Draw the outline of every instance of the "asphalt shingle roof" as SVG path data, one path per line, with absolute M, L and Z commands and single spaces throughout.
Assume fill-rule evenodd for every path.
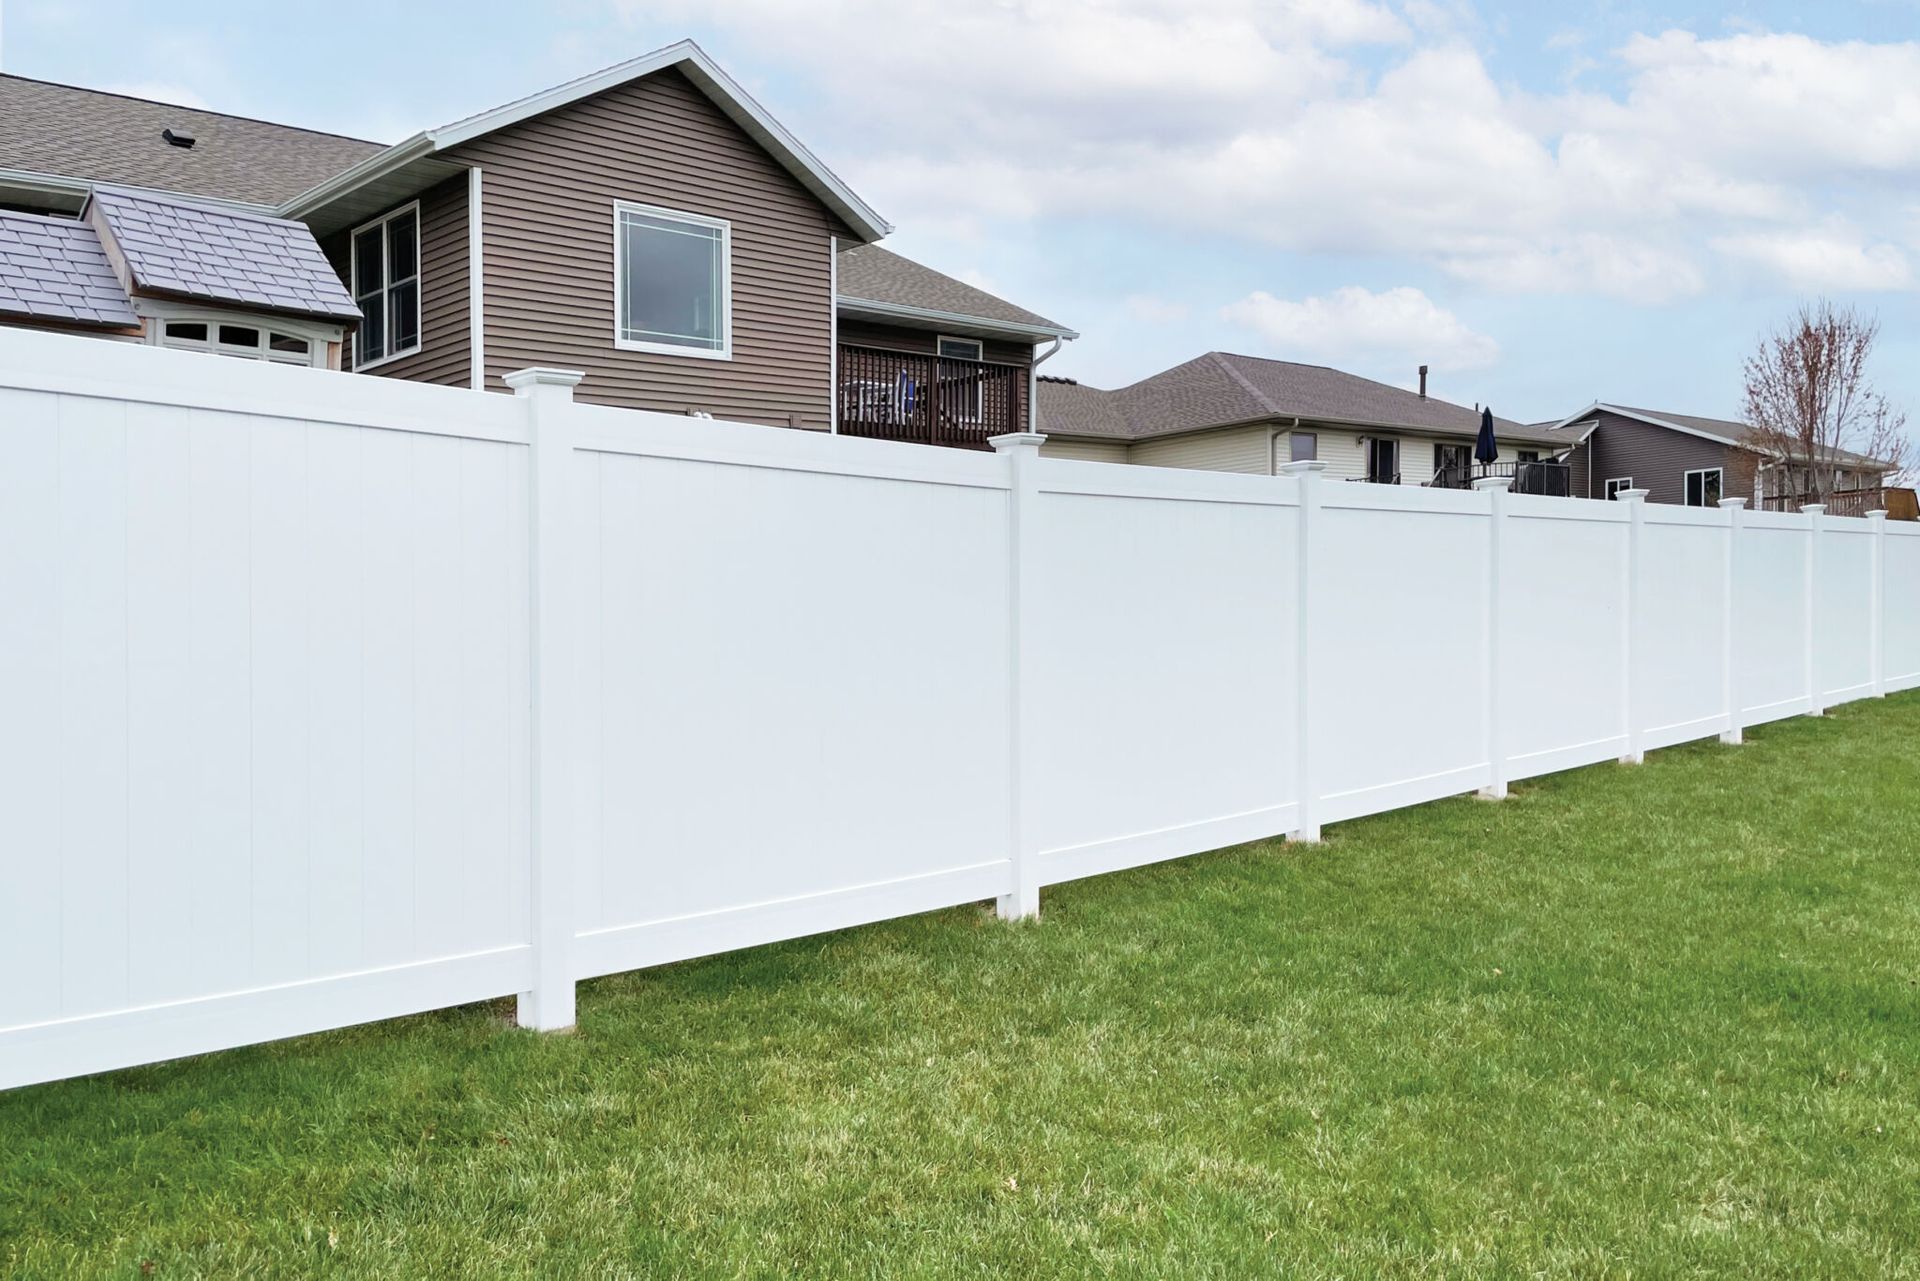
M 140 324 L 93 228 L 69 219 L 0 210 L 0 314 L 43 321 L 109 328 L 135 327 Z
M 837 260 L 839 297 L 849 301 L 870 301 L 1071 333 L 1065 326 L 960 281 L 874 245 L 860 245 L 841 251 Z
M 384 148 L 381 144 L 272 123 L 8 75 L 0 74 L 0 167 L 259 204 L 278 204 Z M 184 129 L 196 138 L 192 148 L 171 146 L 160 135 L 167 128 Z
M 104 186 L 95 190 L 94 206 L 130 270 L 136 290 L 345 321 L 362 316 L 304 223 L 226 211 Z
M 1326 367 L 1218 352 L 1211 352 L 1126 387 L 1108 391 L 1042 379 L 1038 397 L 1042 432 L 1139 440 L 1230 424 L 1279 418 L 1334 422 L 1443 435 L 1472 436 L 1479 430 L 1479 411 Z M 1565 435 L 1495 417 L 1496 432 L 1503 438 L 1564 445 Z

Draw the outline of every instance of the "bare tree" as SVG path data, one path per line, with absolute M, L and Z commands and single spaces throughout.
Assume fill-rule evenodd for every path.
M 1746 409 L 1750 445 L 1760 456 L 1760 464 L 1782 480 L 1778 491 L 1804 503 L 1825 502 L 1842 470 L 1863 471 L 1849 454 L 1872 460 L 1896 474 L 1905 469 L 1909 448 L 1904 413 L 1892 406 L 1867 380 L 1867 365 L 1880 329 L 1877 320 L 1824 300 L 1802 305 L 1787 326 L 1763 338 L 1744 366 Z

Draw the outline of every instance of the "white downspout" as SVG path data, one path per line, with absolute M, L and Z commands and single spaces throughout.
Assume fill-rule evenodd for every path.
M 1065 341 L 1060 337 L 1056 336 L 1045 353 L 1035 357 L 1029 367 L 1028 422 L 1025 429 L 1030 432 L 1038 432 L 1038 408 L 1037 393 L 1038 367 L 1058 352 Z

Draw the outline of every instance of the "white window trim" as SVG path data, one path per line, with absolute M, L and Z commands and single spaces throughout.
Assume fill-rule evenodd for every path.
M 619 350 L 709 360 L 731 361 L 734 316 L 732 284 L 731 223 L 726 220 L 632 201 L 614 200 L 612 217 L 614 289 L 613 346 Z M 722 316 L 721 347 L 710 349 L 625 338 L 622 321 L 625 301 L 625 274 L 623 261 L 622 214 L 630 213 L 716 228 L 720 231 Z
M 1615 500 L 1619 492 L 1635 487 L 1632 476 L 1609 478 L 1603 482 L 1603 494 L 1607 500 Z
M 157 347 L 169 347 L 164 332 L 167 323 L 206 323 L 210 328 L 210 337 L 216 327 L 223 324 L 251 327 L 267 332 L 275 331 L 307 340 L 309 344 L 309 367 L 328 369 L 328 347 L 345 341 L 346 331 L 343 326 L 320 321 L 290 319 L 261 313 L 234 311 L 141 299 L 136 301 L 136 311 L 147 320 L 145 344 Z M 187 346 L 168 348 L 174 350 L 205 351 L 209 354 L 220 354 L 211 343 L 207 347 Z M 265 360 L 261 362 L 296 367 L 303 367 L 293 360 Z
M 979 339 L 941 334 L 936 336 L 935 354 L 938 358 L 971 360 L 980 363 L 984 363 L 984 342 Z M 970 344 L 977 354 L 968 357 L 945 356 L 940 351 L 940 345 L 948 342 Z
M 1715 467 L 1687 470 L 1683 475 L 1682 498 L 1682 504 L 1690 506 L 1694 504 L 1688 503 L 1690 483 L 1692 478 L 1697 475 L 1703 476 L 1710 473 L 1719 476 L 1719 488 L 1721 496 L 1725 497 L 1725 482 L 1724 467 Z
M 385 225 L 411 211 L 415 217 L 415 271 L 412 278 L 416 283 L 416 336 L 414 345 L 404 350 L 390 351 L 378 358 L 363 364 L 358 361 L 357 351 L 352 351 L 354 372 L 371 370 L 405 357 L 418 354 L 424 348 L 426 303 L 424 280 L 424 225 L 420 215 L 420 202 L 415 200 L 391 210 L 354 228 L 349 234 L 349 272 L 347 286 L 349 294 L 353 296 L 357 279 L 357 243 L 361 233 L 377 226 L 382 227 L 383 281 L 379 298 L 384 310 L 392 283 Z M 391 336 L 391 316 L 383 314 L 383 336 Z M 356 306 L 361 300 L 354 295 Z

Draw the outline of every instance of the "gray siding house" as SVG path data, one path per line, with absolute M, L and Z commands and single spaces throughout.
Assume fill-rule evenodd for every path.
M 893 229 L 695 45 L 685 41 L 390 146 L 0 75 L 0 206 L 45 219 L 72 218 L 101 183 L 305 225 L 358 311 L 342 364 L 364 374 L 503 391 L 502 374 L 536 364 L 583 370 L 582 401 L 978 449 L 993 435 L 1030 427 L 1035 351 L 1077 336 L 1068 328 L 872 245 Z

